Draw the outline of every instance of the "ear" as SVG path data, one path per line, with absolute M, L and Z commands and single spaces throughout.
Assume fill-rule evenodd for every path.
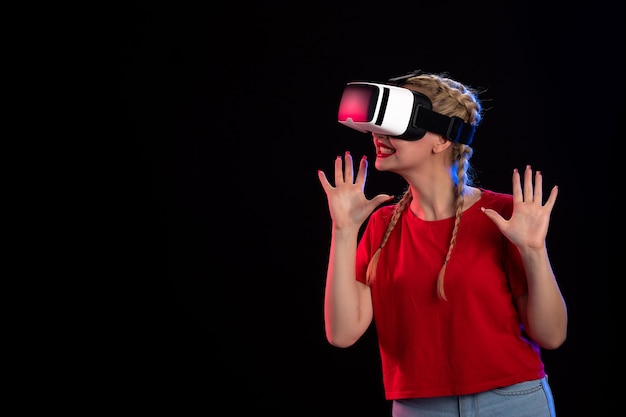
M 452 144 L 453 143 L 449 140 L 445 139 L 442 135 L 435 135 L 435 139 L 434 137 L 433 142 L 432 152 L 435 153 L 440 153 L 444 151 L 449 148 Z

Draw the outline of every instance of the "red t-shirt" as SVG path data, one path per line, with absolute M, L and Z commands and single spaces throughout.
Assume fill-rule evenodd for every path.
M 447 266 L 444 284 L 447 302 L 438 298 L 436 287 L 437 277 L 446 256 L 455 218 L 433 221 L 423 221 L 406 208 L 380 254 L 376 278 L 371 287 L 375 323 L 382 363 L 383 380 L 387 400 L 470 394 L 546 376 L 539 348 L 524 332 L 515 305 L 515 297 L 527 292 L 526 276 L 518 250 L 479 208 L 492 208 L 508 219 L 512 214 L 513 203 L 511 195 L 482 190 L 482 196 L 475 204 L 463 212 L 455 246 Z M 380 244 L 394 208 L 390 205 L 381 207 L 371 215 L 358 246 L 356 264 L 358 280 L 364 283 L 368 261 Z

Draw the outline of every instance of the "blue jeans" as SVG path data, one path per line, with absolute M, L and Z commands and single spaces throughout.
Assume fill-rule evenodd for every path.
M 475 394 L 456 396 L 394 400 L 392 404 L 392 417 L 556 417 L 554 403 L 550 387 L 546 377 L 536 380 L 528 381 Z

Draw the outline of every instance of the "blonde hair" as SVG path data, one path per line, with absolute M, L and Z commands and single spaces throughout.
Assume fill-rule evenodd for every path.
M 478 91 L 464 85 L 448 77 L 446 73 L 438 74 L 415 73 L 417 74 L 404 79 L 402 85 L 407 88 L 413 89 L 426 95 L 432 101 L 432 110 L 447 116 L 457 116 L 476 127 L 482 119 L 482 107 L 478 99 Z M 444 278 L 447 264 L 455 246 L 463 208 L 466 187 L 473 184 L 473 170 L 469 162 L 474 151 L 468 144 L 452 143 L 452 164 L 451 173 L 455 188 L 455 222 L 447 253 L 437 281 L 437 294 L 442 300 L 447 300 L 444 289 Z M 370 284 L 374 281 L 376 274 L 376 269 L 381 252 L 404 210 L 408 207 L 412 199 L 411 190 L 408 188 L 397 204 L 379 247 L 374 254 L 368 266 L 366 282 Z

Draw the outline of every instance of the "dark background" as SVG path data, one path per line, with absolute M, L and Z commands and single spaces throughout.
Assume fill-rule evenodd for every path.
M 84 147 L 81 165 L 98 173 L 91 198 L 66 215 L 71 222 L 82 212 L 75 229 L 71 273 L 79 277 L 77 308 L 67 308 L 67 339 L 59 338 L 66 366 L 76 377 L 74 391 L 90 410 L 160 411 L 175 415 L 358 416 L 390 416 L 389 403 L 384 400 L 375 335 L 372 329 L 353 347 L 339 350 L 326 343 L 323 324 L 323 295 L 330 229 L 326 199 L 317 178 L 317 169 L 332 172 L 334 158 L 346 150 L 374 158 L 370 137 L 337 124 L 336 112 L 343 85 L 352 80 L 383 80 L 416 69 L 443 73 L 481 90 L 486 114 L 475 139 L 473 163 L 481 186 L 510 193 L 511 169 L 529 164 L 543 171 L 546 191 L 555 183 L 561 187 L 547 239 L 552 262 L 569 308 L 569 337 L 561 349 L 543 352 L 559 417 L 604 415 L 613 394 L 609 380 L 618 377 L 612 300 L 614 251 L 610 239 L 617 223 L 611 168 L 621 149 L 615 143 L 624 121 L 624 6 L 618 3 L 598 2 L 544 8 L 544 2 L 517 2 L 486 7 L 470 2 L 416 2 L 405 3 L 301 4 L 278 6 L 266 3 L 203 6 L 174 2 L 129 3 L 96 11 L 100 22 L 95 31 L 88 18 L 58 26 L 64 56 L 73 64 L 66 78 L 81 81 L 71 91 L 80 97 L 104 97 L 92 124 L 80 134 L 109 160 L 94 169 Z M 371 169 L 365 194 L 401 193 L 405 185 L 398 177 Z M 68 182 L 81 182 L 80 171 L 67 171 Z M 83 42 L 81 31 L 97 34 L 94 43 Z M 84 52 L 93 58 L 88 64 L 79 59 Z

